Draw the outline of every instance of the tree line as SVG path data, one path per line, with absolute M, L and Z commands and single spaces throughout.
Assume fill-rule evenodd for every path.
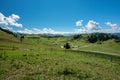
M 102 42 L 110 39 L 114 39 L 116 43 L 117 42 L 120 42 L 120 37 L 117 36 L 117 35 L 105 33 L 93 33 L 89 34 L 86 34 L 86 39 L 84 34 L 84 37 L 82 34 L 74 35 L 73 37 L 74 41 L 76 39 L 80 39 L 85 38 L 87 42 L 93 43 L 98 42 Z

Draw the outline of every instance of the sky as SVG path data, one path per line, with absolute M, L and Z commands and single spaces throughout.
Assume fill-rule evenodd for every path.
M 41 34 L 45 33 L 58 34 L 78 33 L 86 33 L 97 32 L 112 33 L 116 33 L 120 32 L 120 0 L 0 0 L 0 27 L 11 30 L 15 32 L 33 34 Z

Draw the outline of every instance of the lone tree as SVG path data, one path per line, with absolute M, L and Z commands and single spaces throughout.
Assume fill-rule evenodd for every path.
M 22 42 L 24 37 L 23 34 L 20 38 L 21 43 Z
M 65 50 L 66 49 L 70 49 L 70 46 L 68 42 L 64 45 Z

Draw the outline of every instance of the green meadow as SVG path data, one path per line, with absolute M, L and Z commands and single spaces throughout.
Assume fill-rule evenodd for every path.
M 89 43 L 84 40 L 85 39 L 76 40 L 72 40 L 72 37 L 47 37 L 40 35 L 25 36 L 22 42 L 20 42 L 20 37 L 15 37 L 0 30 L 0 80 L 120 80 L 120 43 L 116 43 L 113 39 L 102 42 L 102 44 L 94 43 Z M 68 49 L 60 48 L 68 41 L 69 41 L 71 46 L 78 46 L 78 47 L 74 49 L 75 48 Z

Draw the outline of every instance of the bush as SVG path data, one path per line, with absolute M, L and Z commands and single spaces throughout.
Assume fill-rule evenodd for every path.
M 98 42 L 102 42 L 110 39 L 117 39 L 118 41 L 119 37 L 113 34 L 101 33 L 91 33 L 93 34 L 89 34 L 87 37 L 87 41 L 91 43 L 94 43 L 100 41 Z
M 82 38 L 82 35 L 80 34 L 76 35 L 75 36 L 74 34 L 73 39 L 78 39 Z
M 21 43 L 22 42 L 24 38 L 23 34 L 20 38 Z
M 70 46 L 68 42 L 64 45 L 65 50 L 66 49 L 70 49 Z
M 120 42 L 120 39 L 116 39 L 114 40 L 116 43 Z

